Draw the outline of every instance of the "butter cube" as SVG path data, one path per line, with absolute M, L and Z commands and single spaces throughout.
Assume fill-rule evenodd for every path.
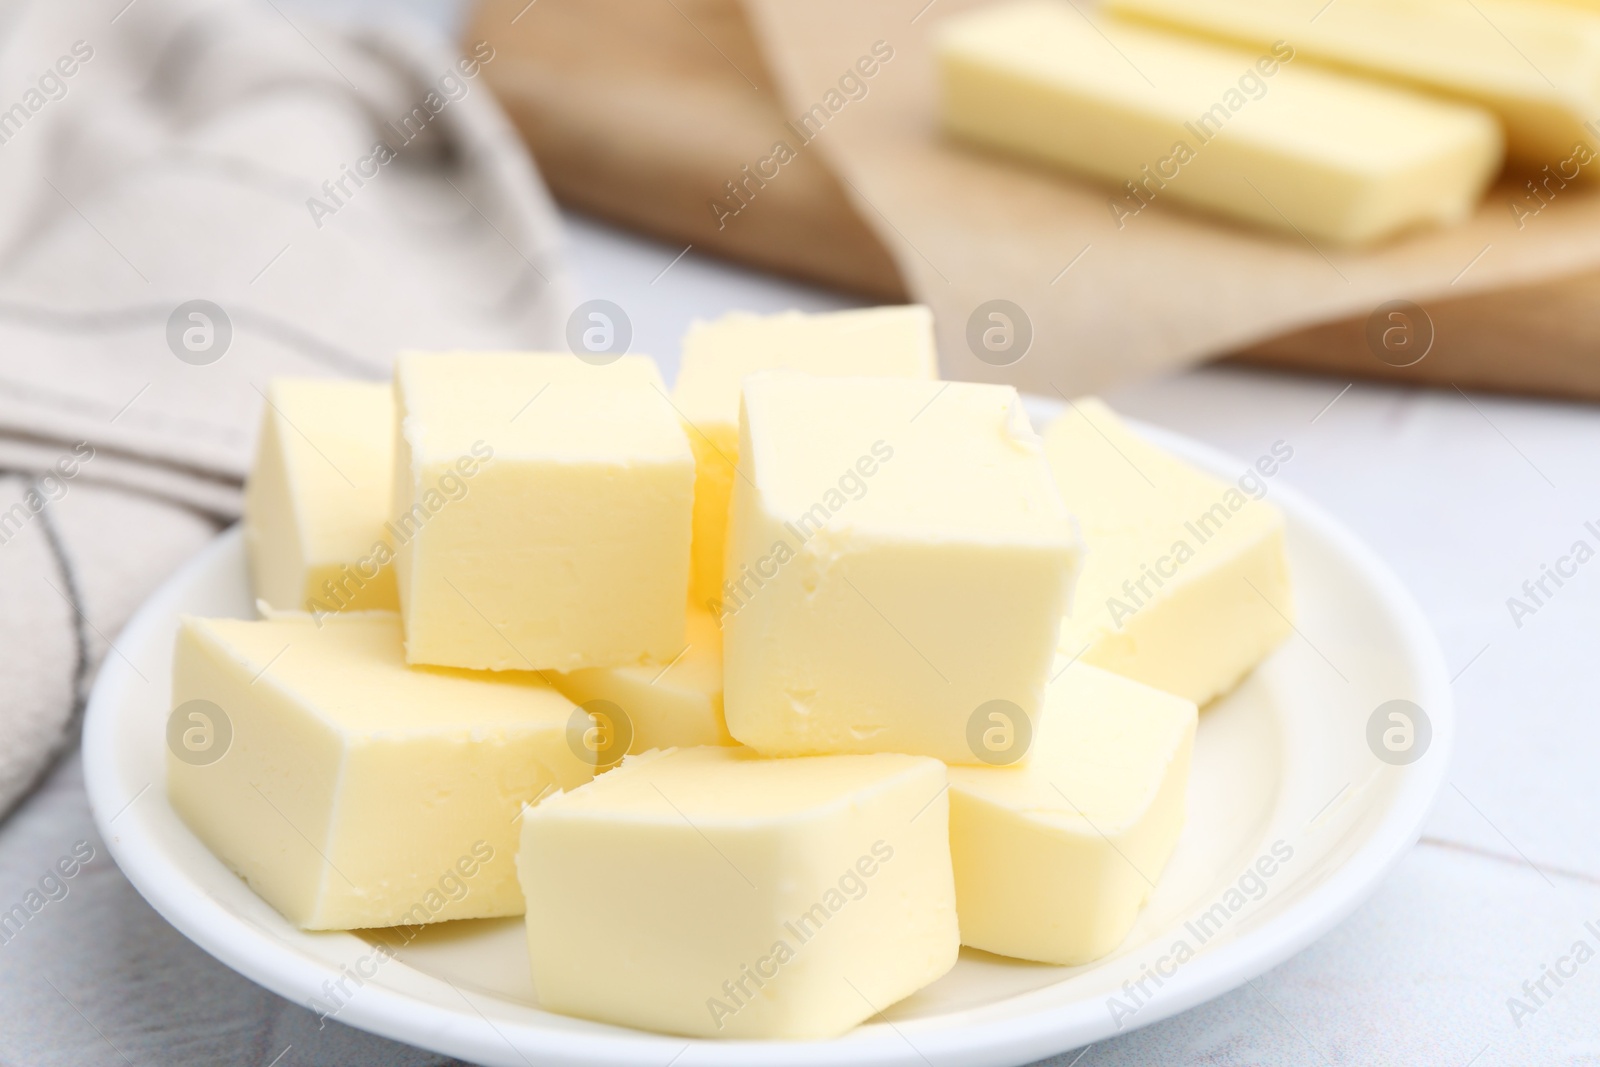
M 694 472 L 693 454 L 652 360 L 625 356 L 606 366 L 592 366 L 570 355 L 498 353 L 444 354 L 403 353 L 395 371 L 400 423 L 396 468 L 397 571 L 408 662 L 495 670 L 604 668 L 651 657 L 665 662 L 683 648 Z
M 1062 965 L 1085 964 L 1110 952 L 1124 940 L 1172 853 L 1185 820 L 1185 796 L 1197 714 L 1195 704 L 1081 663 L 1066 668 L 1052 684 L 1027 760 L 1011 766 L 949 768 L 950 826 L 962 944 L 1003 955 Z
M 284 614 L 262 621 L 185 618 L 178 634 L 173 675 L 174 714 L 169 724 L 168 792 L 173 807 L 200 839 L 286 918 L 306 929 L 349 929 L 521 914 L 523 904 L 513 863 L 521 805 L 589 780 L 594 770 L 567 741 L 574 705 L 530 673 L 493 675 L 405 666 L 398 617 L 390 613 L 357 613 L 322 619 Z
M 255 597 L 277 609 L 315 611 L 396 609 L 398 605 L 392 560 L 392 540 L 385 529 L 393 480 L 394 417 L 392 391 L 388 385 L 345 381 L 279 378 L 269 382 L 254 465 L 246 485 L 244 504 L 244 535 Z
M 660 748 L 734 744 L 724 724 L 723 704 L 722 635 L 714 616 L 693 606 L 688 611 L 685 647 L 667 662 L 644 661 L 611 668 L 591 668 L 550 677 L 553 684 L 577 705 L 606 700 L 625 716 L 626 751 L 638 753 Z
M 1469 214 L 1501 165 L 1502 135 L 1494 117 L 1483 109 L 1309 66 L 1295 59 L 1303 34 L 1283 31 L 1251 50 L 1176 36 L 1125 23 L 1095 23 L 1064 0 L 1016 0 L 952 18 L 944 24 L 939 46 L 944 126 L 958 138 L 1101 178 L 1117 188 L 1107 201 L 1108 214 L 1121 230 L 1150 203 L 1170 199 L 1314 241 L 1359 246 L 1420 225 L 1458 221 Z
M 524 890 L 532 969 L 541 1007 L 569 1015 L 695 1037 L 814 1039 L 836 1036 L 945 974 L 957 961 L 958 941 L 943 767 L 934 760 L 890 754 L 764 761 L 739 748 L 694 748 L 636 755 L 584 787 L 546 800 L 525 814 L 518 868 Z
M 1230 485 L 1199 471 L 1133 433 L 1100 401 L 1085 397 L 1045 430 L 1045 451 L 1067 505 L 1080 524 L 1086 550 L 1077 581 L 1073 611 L 1063 624 L 1059 647 L 1064 654 L 1202 704 L 1230 690 L 1292 630 L 1293 605 L 1280 510 L 1264 500 L 1270 478 L 1294 450 L 1282 441 Z
M 711 322 L 695 321 L 683 340 L 681 366 L 673 398 L 688 424 L 696 458 L 692 599 L 701 606 L 713 606 L 723 598 L 723 568 L 728 509 L 738 452 L 740 380 L 759 370 L 790 369 L 826 376 L 894 376 L 933 381 L 938 373 L 931 312 L 923 305 L 882 307 L 813 314 L 790 311 L 769 316 L 736 311 Z
M 1107 9 L 1118 16 L 1261 48 L 1286 39 L 1303 61 L 1322 63 L 1473 102 L 1491 110 L 1505 126 L 1508 152 L 1526 164 L 1555 166 L 1572 155 L 1575 144 L 1595 147 L 1598 137 L 1592 123 L 1600 113 L 1600 20 L 1591 13 L 1525 0 L 1342 0 L 1330 5 L 1321 0 L 1108 0 Z
M 979 761 L 970 730 L 981 706 L 1002 699 L 1033 716 L 1042 698 L 1077 553 L 1074 528 L 1014 389 L 1006 386 L 877 378 L 826 379 L 790 372 L 766 372 L 745 379 L 739 478 L 734 485 L 728 559 L 730 594 L 724 605 L 725 713 L 731 736 L 765 754 L 790 756 L 839 752 L 907 752 L 958 762 Z

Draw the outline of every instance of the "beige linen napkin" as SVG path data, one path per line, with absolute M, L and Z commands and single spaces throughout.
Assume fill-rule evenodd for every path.
M 496 54 L 468 43 L 462 59 L 402 30 L 329 32 L 293 10 L 245 0 L 102 0 L 72 4 L 0 2 L 0 278 L 0 677 L 0 812 L 9 809 L 69 736 L 94 668 L 139 600 L 236 514 L 267 380 L 278 375 L 385 377 L 392 353 L 402 346 L 557 346 L 568 305 L 556 260 L 557 220 L 526 152 L 481 81 Z

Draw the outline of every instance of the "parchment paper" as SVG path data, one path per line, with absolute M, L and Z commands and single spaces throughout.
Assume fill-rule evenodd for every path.
M 1520 230 L 1507 202 L 1520 192 L 1510 181 L 1492 189 L 1471 221 L 1364 252 L 1341 251 L 1224 223 L 1157 201 L 1118 230 L 1106 205 L 1108 189 L 1064 175 L 952 144 L 938 130 L 930 31 L 973 0 L 884 0 L 880 2 L 743 0 L 792 118 L 809 111 L 880 40 L 894 51 L 868 83 L 868 95 L 844 106 L 800 152 L 822 152 L 895 259 L 914 297 L 935 308 L 945 373 L 950 377 L 1009 381 L 1045 393 L 1077 393 L 1203 360 L 1312 323 L 1366 314 L 1389 300 L 1455 297 L 1577 273 L 1600 264 L 1600 195 L 1570 185 Z M 998 368 L 979 360 L 968 345 L 965 326 L 977 305 L 998 297 L 1018 304 L 1032 322 L 1033 346 L 1017 364 Z

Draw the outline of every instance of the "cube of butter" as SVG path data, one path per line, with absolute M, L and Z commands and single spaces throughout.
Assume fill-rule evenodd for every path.
M 397 571 L 408 662 L 485 669 L 572 670 L 633 662 L 647 656 L 666 662 L 683 647 L 694 470 L 693 454 L 652 360 L 625 356 L 606 366 L 593 366 L 566 354 L 467 353 L 447 354 L 407 353 L 396 363 L 397 402 L 402 419 L 396 453 Z
M 1068 0 L 1013 0 L 956 16 L 944 22 L 939 49 L 945 126 L 955 137 L 1082 173 L 1111 183 L 1106 211 L 1120 230 L 1152 202 L 1180 202 L 1281 231 L 1289 238 L 1360 246 L 1421 225 L 1457 222 L 1469 215 L 1501 165 L 1502 133 L 1493 115 L 1477 107 L 1306 65 L 1294 57 L 1299 33 L 1249 49 L 1162 33 L 1133 23 L 1095 23 Z
M 688 613 L 685 645 L 679 653 L 665 662 L 645 661 L 609 668 L 592 668 L 549 676 L 553 685 L 577 705 L 603 700 L 614 706 L 606 711 L 614 717 L 620 711 L 626 723 L 625 751 L 638 753 L 660 748 L 734 744 L 724 723 L 723 704 L 722 634 L 710 613 L 691 606 Z
M 568 740 L 574 705 L 530 673 L 493 675 L 405 666 L 398 617 L 390 613 L 356 613 L 322 619 L 285 614 L 263 621 L 185 618 L 177 637 L 173 678 L 174 714 L 169 725 L 168 793 L 173 807 L 201 840 L 285 917 L 305 929 L 348 929 L 520 914 L 523 904 L 513 864 L 521 806 L 550 791 L 576 787 L 594 773 Z
M 386 384 L 282 377 L 269 382 L 254 464 L 245 488 L 244 534 L 254 595 L 278 610 L 325 611 L 395 609 L 398 605 L 392 561 L 392 541 L 385 528 L 393 482 L 394 413 L 392 389 Z
M 740 748 L 694 748 L 634 755 L 590 784 L 545 801 L 525 814 L 518 865 L 524 891 L 532 969 L 541 1007 L 564 1014 L 697 1037 L 814 1039 L 836 1036 L 938 978 L 953 966 L 959 950 L 943 767 L 935 760 L 890 754 L 765 761 Z
M 1592 13 L 1524 0 L 1342 0 L 1324 7 L 1322 0 L 1110 0 L 1106 9 L 1117 16 L 1262 49 L 1284 39 L 1294 47 L 1298 62 L 1320 63 L 1478 104 L 1494 112 L 1505 127 L 1508 152 L 1534 168 L 1570 161 L 1576 146 L 1600 143 L 1592 124 L 1600 112 L 1600 21 Z
M 766 372 L 745 379 L 739 476 L 733 493 L 724 628 L 725 713 L 731 736 L 769 756 L 840 752 L 907 752 L 958 762 L 979 761 L 970 730 L 981 705 L 1004 699 L 1031 717 L 1043 695 L 1077 552 L 1073 526 L 1015 390 L 1006 386 L 877 378 L 826 379 L 790 372 Z
M 1292 631 L 1293 607 L 1281 511 L 1263 499 L 1268 481 L 1293 450 L 1281 441 L 1234 485 L 1209 476 L 1129 431 L 1103 402 L 1085 397 L 1044 431 L 1045 451 L 1067 505 L 1079 522 L 1086 549 L 1076 586 L 1073 610 L 1062 626 L 1060 648 L 1064 654 L 1203 704 L 1229 690 Z
M 1174 849 L 1185 820 L 1185 795 L 1198 710 L 1193 703 L 1081 663 L 1066 668 L 1053 682 L 1027 759 L 1013 766 L 950 767 L 950 826 L 962 944 L 1004 955 L 1063 965 L 1080 965 L 1109 953 L 1124 940 Z
M 714 611 L 723 598 L 723 566 L 728 509 L 738 452 L 740 381 L 758 370 L 792 369 L 824 376 L 894 376 L 933 381 L 938 373 L 931 312 L 915 304 L 809 314 L 793 311 L 766 316 L 737 311 L 711 322 L 694 321 L 683 340 L 681 365 L 673 398 L 688 424 L 696 456 L 695 515 L 692 601 Z

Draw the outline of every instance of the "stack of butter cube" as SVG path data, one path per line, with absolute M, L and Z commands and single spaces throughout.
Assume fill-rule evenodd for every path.
M 1094 399 L 1076 401 L 1040 438 L 1011 387 L 938 380 L 929 312 L 898 307 L 813 315 L 732 315 L 690 331 L 672 393 L 649 358 L 474 352 L 401 354 L 392 385 L 283 379 L 270 384 L 244 531 L 261 619 L 184 619 L 175 652 L 173 715 L 202 705 L 226 721 L 229 744 L 219 759 L 171 748 L 169 797 L 195 834 L 289 920 L 308 930 L 380 928 L 523 914 L 538 1003 L 552 1012 L 689 1036 L 805 1039 L 838 1035 L 943 976 L 962 947 L 1068 966 L 1108 954 L 1126 937 L 1179 839 L 1198 706 L 1233 687 L 1283 636 L 1291 610 L 1280 513 L 1147 444 Z M 1196 518 L 1216 529 L 1174 564 L 1170 552 Z
M 1171 202 L 1273 230 L 1296 242 L 1358 248 L 1472 216 L 1507 161 L 1516 179 L 1505 202 L 1519 230 L 1575 183 L 1592 186 L 1600 157 L 1600 6 L 1587 0 L 1106 0 L 1086 12 L 1069 0 L 1002 0 L 953 15 L 939 26 L 937 48 L 943 127 L 962 142 L 1092 178 L 1104 187 L 1107 218 L 1117 228 L 1172 225 L 1140 217 L 1149 206 Z

